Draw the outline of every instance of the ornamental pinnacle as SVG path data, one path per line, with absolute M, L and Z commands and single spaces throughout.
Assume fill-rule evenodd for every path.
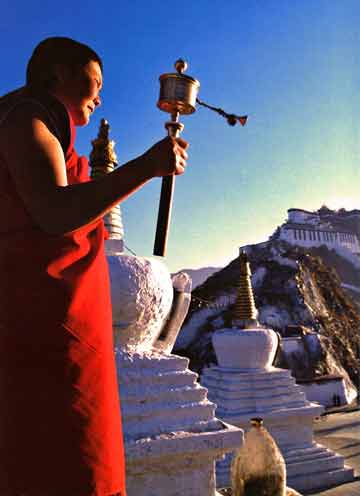
M 236 299 L 232 322 L 233 327 L 239 327 L 237 328 L 247 329 L 260 326 L 259 325 L 257 318 L 258 313 L 256 308 L 253 294 L 253 290 L 251 282 L 251 270 L 247 255 L 244 251 L 240 251 L 239 259 L 240 271 L 240 279 L 238 287 L 238 294 Z
M 90 156 L 91 178 L 96 179 L 100 178 L 112 172 L 117 165 L 117 157 L 114 150 L 115 142 L 109 139 L 109 133 L 110 127 L 108 123 L 105 119 L 102 119 L 100 125 L 99 133 L 96 139 L 92 140 L 92 149 Z M 109 234 L 109 240 L 117 240 L 117 251 L 124 252 L 124 230 L 121 213 L 120 205 L 118 204 L 113 207 L 104 217 L 105 226 Z
M 117 164 L 117 157 L 114 148 L 115 142 L 109 139 L 109 131 L 110 127 L 108 123 L 105 119 L 102 119 L 100 125 L 98 137 L 91 141 L 93 148 L 90 154 L 91 177 L 93 178 L 101 177 L 108 173 L 112 172 Z

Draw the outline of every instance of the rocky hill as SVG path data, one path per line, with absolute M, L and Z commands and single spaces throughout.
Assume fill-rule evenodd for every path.
M 357 382 L 360 318 L 360 309 L 354 298 L 359 297 L 360 279 L 360 263 L 355 256 L 347 254 L 342 255 L 323 246 L 305 251 L 279 240 L 271 241 L 246 247 L 253 274 L 252 279 L 256 304 L 259 311 L 259 321 L 284 335 L 294 326 L 301 326 L 318 334 L 320 345 L 320 352 L 297 364 L 284 363 L 284 357 L 279 356 L 281 366 L 295 367 L 294 375 L 300 378 L 326 374 L 343 374 L 348 381 Z M 193 291 L 193 298 L 188 315 L 175 346 L 175 353 L 190 357 L 190 367 L 200 374 L 203 367 L 217 362 L 211 343 L 211 336 L 214 330 L 231 325 L 232 308 L 234 303 L 239 275 L 238 259 L 234 259 L 228 266 L 214 274 L 201 285 Z

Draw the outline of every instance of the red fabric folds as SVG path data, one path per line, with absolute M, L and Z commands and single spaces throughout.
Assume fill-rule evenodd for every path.
M 9 172 L 9 166 L 0 158 L 0 405 L 0 494 L 15 496 L 19 494 L 34 495 L 102 496 L 116 493 L 125 496 L 124 454 L 112 335 L 112 320 L 108 268 L 104 250 L 104 238 L 106 234 L 102 219 L 64 236 L 52 236 L 41 231 L 32 220 L 17 193 Z M 87 159 L 77 156 L 73 146 L 75 129 L 61 104 L 49 96 L 36 98 L 51 113 L 55 128 L 65 130 L 60 138 L 66 159 L 68 182 L 72 184 L 89 180 Z M 18 99 L 27 99 L 21 94 Z

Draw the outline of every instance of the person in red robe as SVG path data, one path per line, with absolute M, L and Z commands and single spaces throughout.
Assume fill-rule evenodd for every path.
M 36 47 L 28 64 L 26 86 L 0 98 L 0 464 L 0 494 L 6 496 L 126 496 L 124 454 L 119 401 L 112 338 L 112 320 L 108 269 L 104 249 L 105 230 L 102 218 L 115 204 L 123 200 L 154 177 L 183 173 L 186 165 L 188 144 L 184 140 L 167 138 L 157 143 L 142 155 L 102 178 L 89 181 L 87 159 L 78 156 L 74 148 L 75 126 L 85 126 L 101 102 L 102 76 L 102 60 L 91 48 L 72 39 L 58 37 L 45 39 Z

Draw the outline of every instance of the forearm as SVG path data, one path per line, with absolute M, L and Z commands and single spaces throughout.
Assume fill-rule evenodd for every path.
M 140 188 L 153 177 L 146 165 L 146 159 L 142 156 L 125 164 L 109 174 L 89 182 L 65 186 L 57 188 L 48 203 L 48 214 L 44 220 L 44 224 L 41 227 L 47 232 L 58 235 L 68 233 L 84 226 L 100 218 L 113 208 L 117 204 L 125 199 Z
M 107 175 L 90 182 L 68 185 L 65 162 L 62 148 L 58 140 L 49 130 L 42 116 L 31 107 L 14 110 L 0 134 L 0 149 L 2 158 L 7 165 L 17 191 L 33 221 L 43 231 L 56 235 L 62 235 L 80 228 L 100 218 L 110 210 L 113 206 L 122 201 L 153 177 L 160 177 L 172 174 L 183 174 L 187 157 L 187 143 L 179 137 L 177 140 L 167 137 L 156 143 L 141 156 Z M 20 147 L 17 142 L 17 135 L 24 137 Z

